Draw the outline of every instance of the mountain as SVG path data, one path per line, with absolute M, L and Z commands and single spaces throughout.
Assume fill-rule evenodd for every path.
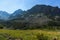
M 30 9 L 26 11 L 22 11 L 21 9 L 17 10 L 12 14 L 11 14 L 10 18 L 11 18 L 13 19 L 8 22 L 14 25 L 13 26 L 12 28 L 16 27 L 14 28 L 19 29 L 34 28 L 40 28 L 44 25 L 49 25 L 47 24 L 52 25 L 52 24 L 55 25 L 57 24 L 55 23 L 59 24 L 59 21 L 57 23 L 57 19 L 58 20 L 60 20 L 59 17 L 60 19 L 60 8 L 56 7 L 54 7 L 47 5 L 36 5 Z M 50 23 L 50 21 L 51 21 L 51 22 Z M 16 24 L 17 24 L 17 25 L 16 26 Z
M 0 20 L 8 20 L 8 18 L 10 15 L 10 14 L 4 11 L 0 11 Z
M 54 7 L 47 5 L 36 5 L 30 9 L 26 11 L 24 11 L 20 9 L 16 10 L 15 12 L 11 14 L 10 18 L 13 19 L 21 18 L 22 17 L 26 18 L 30 16 L 39 15 L 45 15 L 51 18 L 51 17 L 60 16 L 60 8 L 56 7 Z
M 35 5 L 35 6 L 28 10 L 28 12 L 32 14 L 35 13 L 44 13 L 45 15 L 49 15 L 54 16 L 59 15 L 60 17 L 60 8 L 56 7 L 54 7 L 47 5 Z
M 24 11 L 20 9 L 17 10 L 13 13 L 11 14 L 9 18 L 12 19 L 14 19 L 20 17 L 22 15 Z
M 20 29 L 27 29 L 32 28 L 30 29 L 35 28 L 40 28 L 47 27 L 48 29 L 47 25 L 48 26 L 51 28 L 52 25 L 54 29 L 55 25 L 56 27 L 59 26 L 60 26 L 60 8 L 56 7 L 54 7 L 47 5 L 36 5 L 30 9 L 26 11 L 24 11 L 20 9 L 17 10 L 9 16 L 8 20 L 9 19 L 10 20 L 6 21 L 0 22 L 1 23 L 6 26 L 8 27 L 7 28 Z M 9 25 L 7 25 L 7 24 L 8 24 Z

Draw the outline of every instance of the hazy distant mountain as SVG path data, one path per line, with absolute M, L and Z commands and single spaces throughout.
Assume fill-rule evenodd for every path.
M 0 11 L 0 19 L 3 20 L 8 20 L 8 18 L 10 15 L 10 14 L 4 11 Z
M 17 10 L 13 13 L 10 15 L 10 19 L 12 19 L 20 17 L 23 13 L 24 11 L 20 9 Z

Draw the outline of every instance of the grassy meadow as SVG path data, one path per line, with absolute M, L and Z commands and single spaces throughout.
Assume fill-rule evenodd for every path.
M 0 29 L 0 40 L 9 40 L 7 38 L 11 37 L 12 38 L 16 38 L 17 40 L 21 38 L 23 40 L 39 40 L 39 35 L 43 34 L 44 36 L 48 36 L 48 40 L 54 40 L 55 37 L 57 40 L 60 40 L 60 31 L 53 31 L 41 30 L 8 30 Z

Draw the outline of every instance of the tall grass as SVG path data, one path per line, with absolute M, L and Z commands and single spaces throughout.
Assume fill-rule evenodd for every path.
M 6 30 L 6 29 L 4 30 L 4 29 L 0 29 L 0 34 L 3 35 L 3 38 L 4 38 L 5 34 L 7 34 L 7 37 L 5 37 L 6 38 L 8 37 L 8 38 L 11 37 L 11 38 L 22 38 L 23 40 L 39 40 L 40 38 L 44 38 L 43 40 L 45 39 L 46 40 L 48 39 L 48 40 L 54 40 L 56 38 L 57 40 L 60 40 L 60 31 L 47 31 L 47 30 Z M 40 34 L 43 34 L 43 35 L 40 35 Z M 38 34 L 39 36 L 37 36 Z M 2 39 L 2 38 L 1 38 Z M 46 39 L 45 38 L 46 38 Z

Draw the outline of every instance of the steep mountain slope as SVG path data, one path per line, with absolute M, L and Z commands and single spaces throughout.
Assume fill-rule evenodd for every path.
M 17 18 L 15 19 L 20 18 L 22 17 L 27 18 L 31 16 L 39 16 L 44 15 L 48 17 L 51 17 L 60 16 L 60 8 L 56 7 L 54 7 L 47 5 L 36 5 L 30 9 L 26 11 L 22 11 L 21 9 L 16 10 L 13 14 L 11 14 L 10 18 Z
M 11 19 L 15 19 L 21 17 L 21 15 L 25 12 L 23 10 L 19 9 L 17 10 L 13 13 L 11 14 L 9 18 Z
M 4 11 L 0 11 L 0 19 L 3 20 L 8 20 L 8 18 L 10 15 L 10 14 Z
M 44 13 L 46 15 L 53 15 L 54 16 L 59 15 L 60 17 L 60 8 L 56 7 L 54 7 L 47 5 L 35 5 L 35 6 L 28 10 L 28 12 L 32 14 L 33 13 Z

